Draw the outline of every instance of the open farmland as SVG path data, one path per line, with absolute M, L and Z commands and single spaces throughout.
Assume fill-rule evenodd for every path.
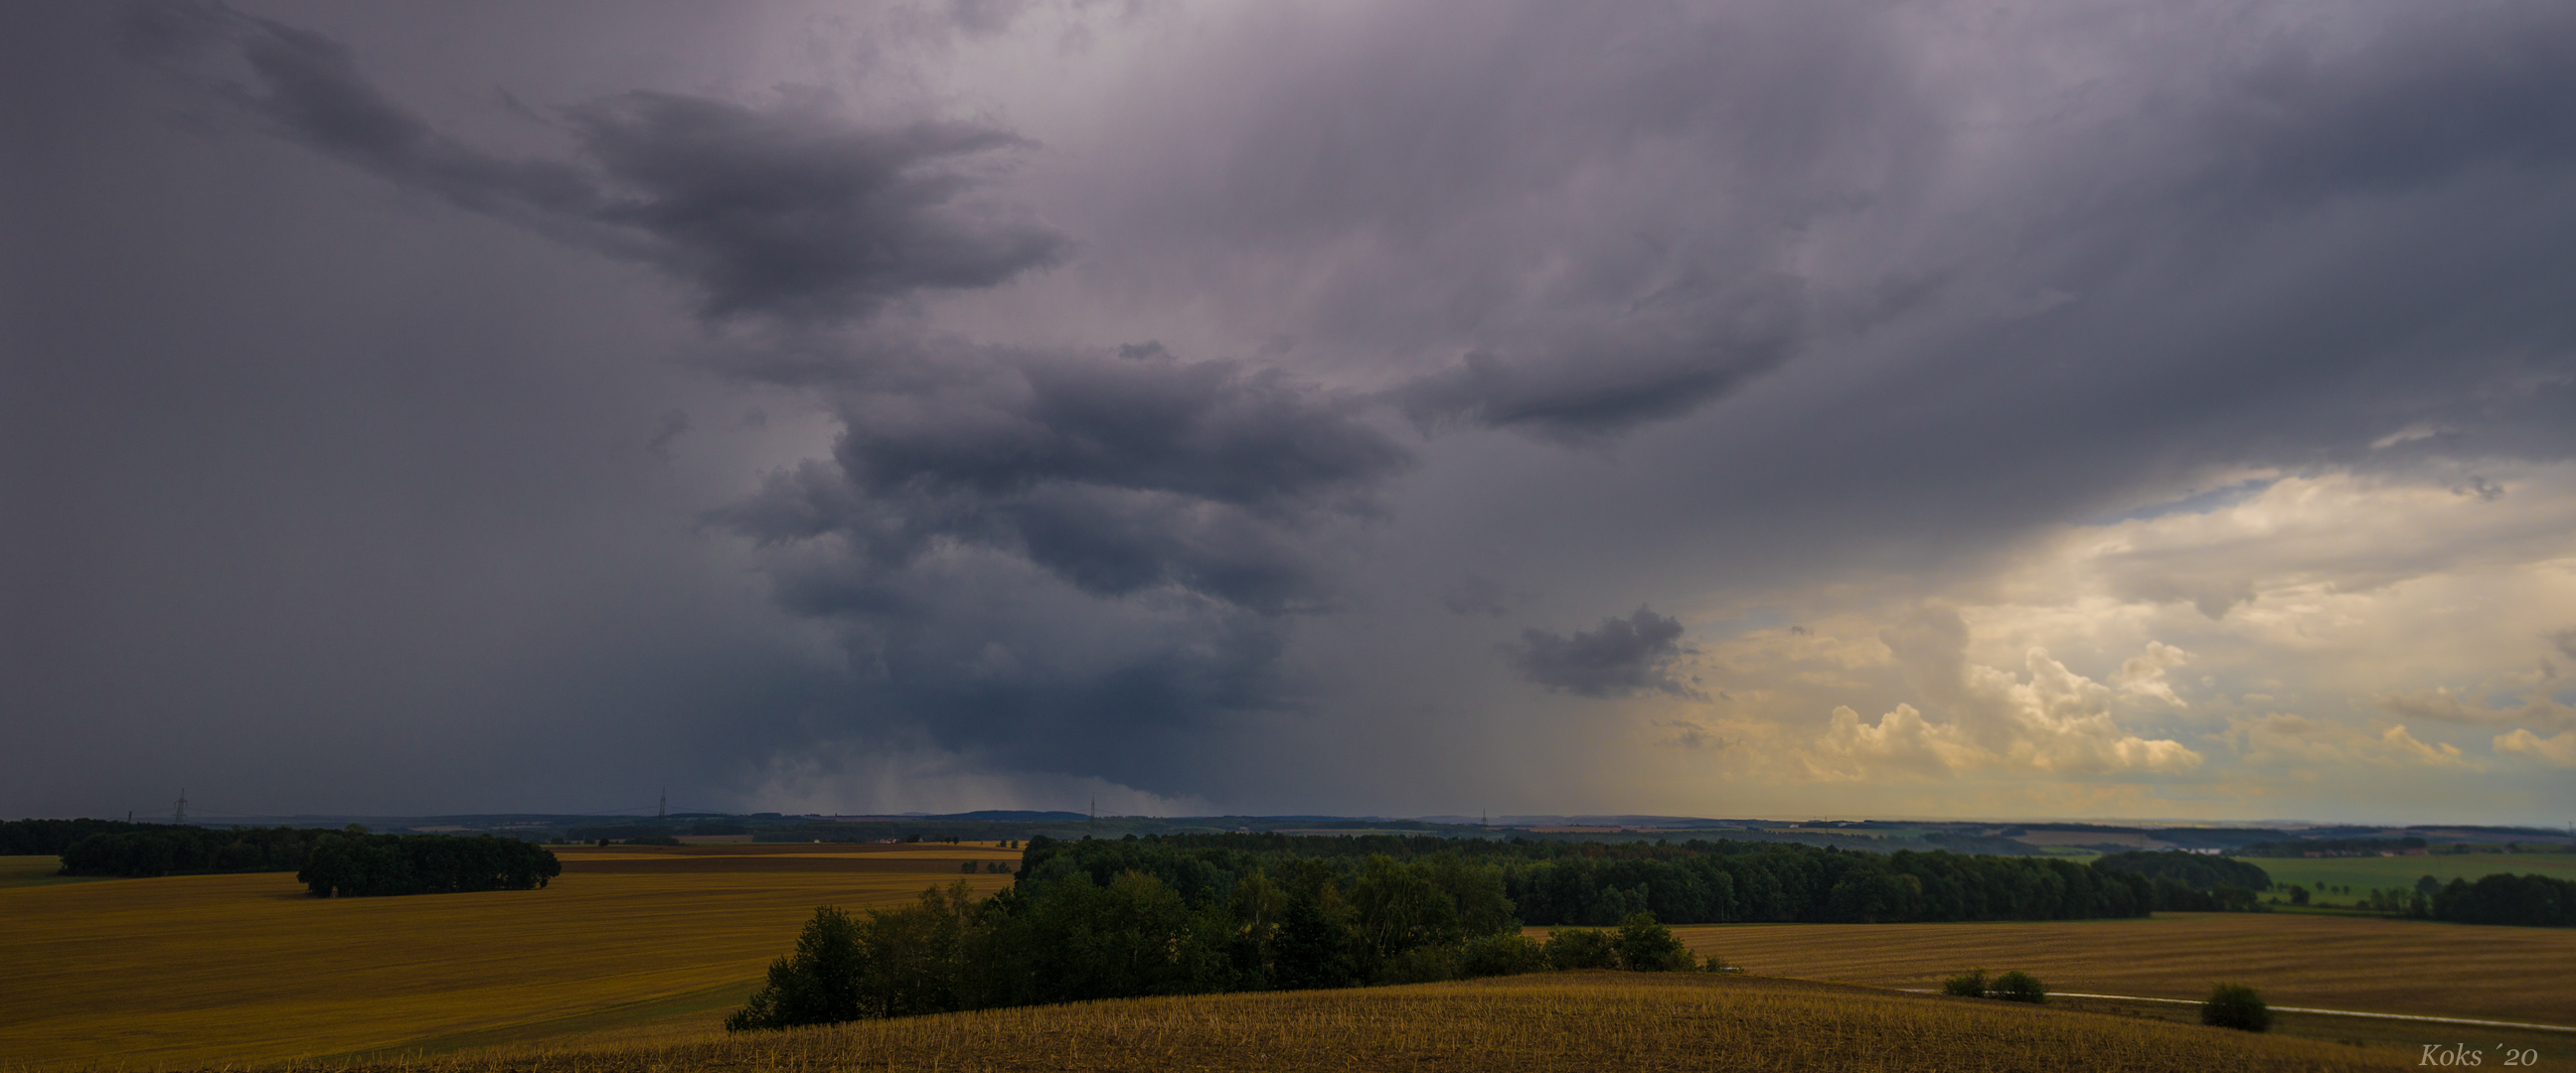
M 1438 1070 L 1592 1071 L 1605 1069 L 2242 1071 L 2380 1069 L 2412 1065 L 2415 1055 L 2054 1009 L 1794 981 L 1683 974 L 1575 973 L 1398 987 L 1128 1000 L 983 1011 L 734 1036 L 708 1032 L 691 1039 L 611 1049 L 515 1048 L 404 1063 L 410 1073 L 695 1070 L 1201 1070 L 1205 1071 Z
M 1936 988 L 1943 977 L 1970 966 L 2031 971 L 2055 990 L 2198 1000 L 2220 979 L 2255 986 L 2275 1005 L 2576 1025 L 2576 989 L 2565 986 L 2576 963 L 2576 931 L 2367 918 L 2215 913 L 2159 914 L 2147 920 L 1864 925 L 1858 924 L 1694 926 L 1673 929 L 1696 953 L 1713 954 L 1755 973 L 1908 988 Z
M 2412 888 L 2418 878 L 2428 874 L 2445 883 L 2455 878 L 2473 881 L 2492 873 L 2539 874 L 2561 879 L 2576 879 L 2576 854 L 2492 854 L 2477 853 L 2389 857 L 2303 858 L 2242 858 L 2264 870 L 2276 883 L 2301 885 L 2312 889 L 2322 886 L 2349 886 L 2357 897 L 2374 888 Z
M 92 882 L 97 880 L 93 877 L 67 877 L 54 874 L 60 867 L 59 858 L 52 856 L 0 856 L 0 890 L 23 887 L 51 886 Z
M 13 1064 L 142 1068 L 256 1062 L 387 1049 L 425 1040 L 501 1042 L 738 1004 L 818 905 L 890 905 L 908 900 L 928 885 L 966 878 L 987 893 L 1010 880 L 981 866 L 1018 855 L 986 846 L 839 846 L 623 847 L 558 849 L 566 873 L 545 890 L 322 900 L 307 896 L 289 873 L 189 876 L 0 889 L 0 995 L 0 1034 Z

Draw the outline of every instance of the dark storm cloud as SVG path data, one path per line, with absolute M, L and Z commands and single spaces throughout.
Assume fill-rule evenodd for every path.
M 1288 615 L 1326 610 L 1343 601 L 1343 550 L 1380 516 L 1383 485 L 1412 465 L 1412 453 L 1366 420 L 1363 400 L 1231 361 L 1184 361 L 1149 343 L 1095 355 L 936 347 L 888 391 L 845 386 L 828 390 L 843 430 L 832 456 L 774 475 L 759 493 L 709 519 L 760 544 L 781 605 L 840 628 L 881 726 L 889 715 L 943 748 L 1030 770 L 1078 770 L 1157 787 L 1171 784 L 1167 761 L 1228 716 L 1297 704 L 1303 689 L 1277 666 L 1288 639 Z
M 1374 516 L 1379 485 L 1411 464 L 1410 452 L 1362 419 L 1361 402 L 1234 362 L 1182 362 L 1155 346 L 1129 346 L 1117 358 L 991 354 L 959 358 L 948 382 L 907 393 L 853 393 L 839 403 L 845 429 L 831 465 L 811 464 L 773 478 L 758 497 L 716 515 L 720 521 L 767 545 L 835 536 L 877 569 L 900 570 L 929 550 L 955 541 L 1008 550 L 1085 592 L 1109 598 L 1165 585 L 1269 614 L 1328 601 L 1332 585 L 1312 543 L 1320 526 Z
M 1510 666 L 1527 681 L 1583 696 L 1601 698 L 1655 691 L 1692 698 L 1698 691 L 1673 677 L 1669 665 L 1691 649 L 1679 643 L 1685 629 L 1676 619 L 1655 614 L 1643 607 L 1625 619 L 1606 617 L 1594 631 L 1575 630 L 1570 636 L 1539 628 L 1524 629 L 1518 642 L 1505 647 Z
M 1603 323 L 1577 326 L 1571 337 L 1520 347 L 1527 352 L 1513 358 L 1482 351 L 1469 353 L 1457 367 L 1409 383 L 1392 394 L 1406 413 L 1427 428 L 1461 422 L 1522 431 L 1550 439 L 1578 443 L 1616 435 L 1647 423 L 1687 416 L 1791 358 L 1800 344 L 1803 317 L 1795 280 L 1768 280 L 1720 294 L 1710 285 L 1670 289 L 1647 296 Z
M 348 47 L 322 34 L 213 7 L 151 5 L 138 8 L 130 36 L 139 54 L 168 63 L 193 43 L 230 42 L 252 75 L 254 87 L 215 82 L 217 92 L 274 123 L 284 137 L 469 210 L 496 214 L 619 256 L 647 261 L 700 292 L 699 315 L 715 320 L 757 314 L 807 321 L 865 317 L 889 301 L 923 290 L 985 288 L 1062 258 L 1067 239 L 1020 213 L 972 197 L 982 180 L 968 165 L 1028 143 L 1004 130 L 969 122 L 923 121 L 882 128 L 857 128 L 837 119 L 829 94 L 790 90 L 768 110 L 682 94 L 636 91 L 564 110 L 562 119 L 584 162 L 504 158 L 461 144 L 386 95 L 365 77 Z

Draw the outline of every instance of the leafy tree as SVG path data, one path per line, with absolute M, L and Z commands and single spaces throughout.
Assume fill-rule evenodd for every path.
M 2200 1011 L 2202 1024 L 2253 1032 L 2267 1032 L 2271 1021 L 2268 1007 L 2257 991 L 2250 987 L 2228 983 L 2217 983 Z
M 860 924 L 841 909 L 821 906 L 800 934 L 793 954 L 772 962 L 764 987 L 751 998 L 747 1006 L 728 1017 L 725 1024 L 729 1032 L 848 1022 L 860 1017 L 860 981 L 866 971 L 866 953 L 860 943 Z

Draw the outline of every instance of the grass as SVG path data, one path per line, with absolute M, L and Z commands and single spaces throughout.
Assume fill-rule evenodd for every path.
M 566 873 L 543 891 L 314 900 L 287 874 L 189 876 L 0 889 L 0 1033 L 6 1062 L 35 1068 L 162 1067 L 263 1062 L 424 1046 L 540 1039 L 632 1020 L 657 1021 L 695 1001 L 714 1019 L 751 990 L 771 959 L 786 951 L 815 905 L 895 905 L 929 885 L 961 878 L 957 862 L 1016 856 L 978 847 L 841 847 L 727 847 L 563 849 Z M 1010 877 L 980 872 L 968 878 L 980 891 L 1000 888 Z M 637 859 L 666 866 L 653 872 L 613 870 Z
M 976 1012 L 773 1033 L 722 1034 L 611 1048 L 510 1048 L 403 1064 L 409 1073 L 696 1070 L 1198 1070 L 1202 1071 L 1457 1070 L 1593 1071 L 1605 1069 L 2251 1071 L 2388 1069 L 2397 1054 L 2113 1016 L 1785 980 L 1654 974 L 1573 973 L 1401 987 L 1129 1000 Z
M 2268 914 L 2160 914 L 2147 920 L 1953 924 L 1692 926 L 1673 929 L 1688 946 L 1759 974 L 1835 980 L 1897 988 L 1938 988 L 1941 978 L 1971 966 L 2027 970 L 2057 990 L 2197 1000 L 2219 979 L 2255 986 L 2275 1005 L 2576 1025 L 2576 990 L 2564 986 L 2576 959 L 2576 930 L 2459 925 L 2423 921 Z

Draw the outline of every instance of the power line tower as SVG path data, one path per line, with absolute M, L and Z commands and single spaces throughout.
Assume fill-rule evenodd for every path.
M 657 805 L 657 823 L 667 823 L 667 788 L 662 788 Z
M 1087 831 L 1096 833 L 1097 809 L 1096 794 L 1090 800 L 1088 826 Z
M 186 824 L 185 813 L 187 801 L 184 788 L 174 805 L 173 825 L 182 825 Z

